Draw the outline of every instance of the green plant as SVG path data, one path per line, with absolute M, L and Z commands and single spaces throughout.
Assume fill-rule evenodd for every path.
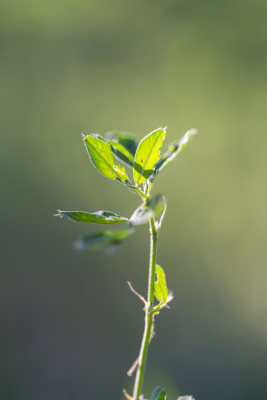
M 180 140 L 170 145 L 165 153 L 161 157 L 160 152 L 166 133 L 166 129 L 159 128 L 144 137 L 138 145 L 133 136 L 122 132 L 109 132 L 103 137 L 97 134 L 83 136 L 83 141 L 92 163 L 101 174 L 110 179 L 115 180 L 123 184 L 141 197 L 142 203 L 134 212 L 130 218 L 122 217 L 112 212 L 104 211 L 93 212 L 73 211 L 58 211 L 56 216 L 78 222 L 103 224 L 124 223 L 128 226 L 123 229 L 112 231 L 104 231 L 86 235 L 74 243 L 77 249 L 92 248 L 99 248 L 116 245 L 134 232 L 135 226 L 148 223 L 150 228 L 150 255 L 148 285 L 147 297 L 146 299 L 134 290 L 132 285 L 128 282 L 130 288 L 144 304 L 145 324 L 142 342 L 138 358 L 128 372 L 129 377 L 135 372 L 135 380 L 133 392 L 131 396 L 124 391 L 125 397 L 129 400 L 141 400 L 145 368 L 149 344 L 153 336 L 155 316 L 159 314 L 162 309 L 166 308 L 173 297 L 167 286 L 164 270 L 156 262 L 158 236 L 166 210 L 166 203 L 163 195 L 159 194 L 152 196 L 151 191 L 156 177 L 183 149 L 197 131 L 193 129 L 188 131 Z M 150 400 L 166 400 L 165 392 L 160 386 L 153 391 Z M 133 170 L 134 183 L 131 183 L 124 167 L 118 165 L 115 159 L 121 161 Z

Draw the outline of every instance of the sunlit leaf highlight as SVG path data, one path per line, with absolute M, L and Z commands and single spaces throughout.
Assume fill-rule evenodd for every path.
M 160 303 L 167 303 L 168 295 L 168 289 L 167 287 L 165 274 L 163 268 L 158 265 L 156 265 L 156 269 L 157 279 L 154 284 L 154 294 Z
M 57 214 L 54 215 L 56 216 L 67 219 L 71 221 L 77 222 L 88 223 L 109 224 L 123 222 L 129 222 L 128 218 L 125 218 L 118 215 L 112 212 L 106 211 L 100 211 L 91 213 L 87 212 L 79 211 L 64 211 L 58 210 Z
M 110 140 L 109 143 L 111 145 L 111 149 L 115 156 L 120 160 L 124 162 L 129 166 L 132 167 L 134 164 L 134 157 L 129 150 L 120 143 Z
M 159 159 L 160 155 L 160 149 L 166 134 L 166 129 L 159 128 L 146 136 L 141 140 L 137 148 L 134 161 L 134 179 L 137 185 L 138 185 L 144 182 L 151 176 L 154 171 L 154 166 Z
M 121 167 L 115 163 L 114 158 L 110 144 L 100 138 L 93 135 L 88 135 L 83 139 L 90 158 L 93 164 L 102 174 L 108 178 L 112 179 L 116 179 L 123 182 L 128 182 L 129 180 L 124 167 Z
M 115 142 L 120 144 L 131 153 L 134 158 L 136 150 L 137 149 L 138 143 L 136 140 L 135 136 L 129 133 L 118 131 L 110 131 L 105 134 L 105 138 L 110 141 Z

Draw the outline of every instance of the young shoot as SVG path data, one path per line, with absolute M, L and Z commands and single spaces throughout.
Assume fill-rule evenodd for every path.
M 161 194 L 152 195 L 152 191 L 157 175 L 172 161 L 178 156 L 193 136 L 198 132 L 192 128 L 179 140 L 170 145 L 165 153 L 161 154 L 161 150 L 166 134 L 166 128 L 158 128 L 147 135 L 138 143 L 133 135 L 117 131 L 108 133 L 103 136 L 97 134 L 83 135 L 83 141 L 90 159 L 95 168 L 105 177 L 123 184 L 131 191 L 141 197 L 141 205 L 134 211 L 130 217 L 123 217 L 113 212 L 105 211 L 90 212 L 86 211 L 59 211 L 55 215 L 75 222 L 105 224 L 124 224 L 123 228 L 102 231 L 85 235 L 75 242 L 75 248 L 79 250 L 88 249 L 112 248 L 122 242 L 129 236 L 133 234 L 137 226 L 143 224 L 149 224 L 150 240 L 150 256 L 148 274 L 148 288 L 146 298 L 137 293 L 129 281 L 128 284 L 131 290 L 142 301 L 145 318 L 145 325 L 139 353 L 136 360 L 127 373 L 129 377 L 135 375 L 133 390 L 131 395 L 124 390 L 123 392 L 127 400 L 144 400 L 143 388 L 145 369 L 149 345 L 153 337 L 155 317 L 164 308 L 168 308 L 168 304 L 173 298 L 173 294 L 168 288 L 165 273 L 162 267 L 157 264 L 157 244 L 158 236 L 166 210 L 165 197 Z M 158 385 L 150 396 L 150 400 L 166 400 L 167 396 L 165 390 Z M 192 396 L 185 396 L 178 399 L 185 400 L 193 400 Z

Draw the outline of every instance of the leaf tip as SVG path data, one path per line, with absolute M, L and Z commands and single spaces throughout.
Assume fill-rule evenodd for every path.
M 199 130 L 195 128 L 193 128 L 188 131 L 192 134 L 190 135 L 195 135 L 199 133 Z
M 152 394 L 150 398 L 150 400 L 166 400 L 167 398 L 166 392 L 165 391 L 162 387 L 158 386 L 159 387 L 156 387 L 152 393 Z

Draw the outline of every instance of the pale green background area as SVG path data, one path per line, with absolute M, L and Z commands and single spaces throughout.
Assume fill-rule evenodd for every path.
M 138 204 L 138 197 L 119 184 L 108 181 L 91 166 L 81 141 L 81 133 L 102 132 L 112 129 L 128 130 L 141 137 L 159 126 L 168 126 L 166 144 L 180 137 L 189 128 L 196 127 L 200 132 L 185 150 L 182 156 L 159 176 L 154 191 L 166 194 L 168 208 L 159 243 L 159 262 L 165 269 L 169 286 L 176 293 L 170 310 L 165 310 L 157 319 L 156 336 L 151 346 L 145 390 L 147 398 L 154 385 L 165 386 L 171 400 L 182 394 L 193 394 L 197 400 L 253 400 L 267 397 L 267 250 L 266 239 L 267 217 L 266 159 L 267 147 L 267 4 L 264 0 L 224 1 L 90 1 L 20 1 L 2 0 L 0 5 L 1 169 L 2 173 L 1 212 L 1 375 L 0 396 L 5 400 L 51 400 L 120 399 L 122 386 L 131 391 L 132 383 L 125 372 L 136 358 L 143 327 L 142 305 L 129 291 L 125 281 L 130 280 L 138 291 L 145 293 L 148 257 L 148 232 L 143 226 L 112 255 L 100 253 L 76 253 L 71 244 L 83 233 L 99 229 L 52 218 L 57 208 L 93 211 L 106 209 L 128 217 Z

